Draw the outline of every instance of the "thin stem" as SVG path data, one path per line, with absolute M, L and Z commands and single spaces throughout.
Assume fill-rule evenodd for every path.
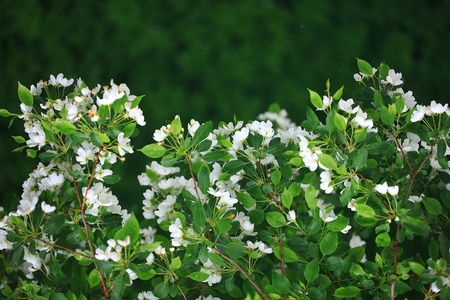
M 99 158 L 100 153 L 102 149 L 100 148 L 96 158 L 94 161 L 94 165 L 89 182 L 87 188 L 86 194 L 82 201 L 76 186 L 76 178 L 73 178 L 75 191 L 76 191 L 77 198 L 80 205 L 80 211 L 82 219 L 88 245 L 91 252 L 91 258 L 93 262 L 99 276 L 102 288 L 104 295 L 104 299 L 108 300 L 110 299 L 109 292 L 102 274 L 100 269 L 95 261 L 95 252 L 89 233 L 89 226 L 86 220 L 85 213 L 85 209 L 84 205 L 87 198 L 87 194 L 93 179 L 95 172 L 95 168 Z M 70 163 L 70 167 L 72 170 L 72 166 Z
M 197 195 L 197 198 L 200 199 L 200 197 L 197 186 L 196 180 L 194 175 L 193 172 L 189 157 L 185 152 L 185 156 L 188 163 L 191 176 L 193 180 L 194 186 L 195 191 Z
M 406 196 L 408 197 L 411 191 L 413 183 L 415 179 L 415 178 L 422 168 L 425 162 L 427 161 L 431 154 L 436 143 L 438 139 L 439 138 L 435 138 L 435 139 L 433 143 L 430 148 L 429 153 L 428 151 L 427 155 L 420 165 L 416 172 L 413 173 L 411 179 L 410 184 L 408 188 L 407 194 Z
M 402 154 L 402 155 L 406 161 L 411 174 L 414 174 L 414 172 L 410 163 L 405 153 L 404 152 L 402 147 L 397 137 L 395 137 L 395 142 L 396 140 L 397 145 L 400 150 Z M 392 131 L 390 132 L 394 135 Z
M 40 238 L 34 237 L 28 237 L 28 238 L 36 240 L 44 243 L 53 247 L 62 249 L 67 251 L 75 255 L 83 256 L 84 257 L 93 261 L 93 258 L 83 253 L 78 252 L 70 249 L 66 247 L 56 244 L 51 243 Z
M 397 276 L 398 256 L 398 250 L 400 247 L 398 241 L 398 234 L 400 230 L 400 226 L 398 223 L 395 236 L 393 253 L 394 255 L 394 265 L 393 274 Z M 392 281 L 391 286 L 391 300 L 394 300 L 395 298 L 395 291 L 396 279 L 398 278 L 394 278 Z
M 172 275 L 172 277 L 174 281 L 175 284 L 185 300 L 187 300 L 186 296 L 185 295 L 181 289 L 174 275 Z
M 212 249 L 220 256 L 235 266 L 246 278 L 254 287 L 264 299 L 269 300 L 269 298 L 263 291 L 238 264 L 233 260 L 224 254 L 214 247 Z

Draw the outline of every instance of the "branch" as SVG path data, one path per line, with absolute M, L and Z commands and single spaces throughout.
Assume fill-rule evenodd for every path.
M 394 255 L 394 267 L 393 274 L 397 276 L 398 256 L 398 249 L 400 248 L 397 237 L 400 229 L 400 225 L 398 223 L 395 236 L 393 253 Z M 391 287 L 391 300 L 394 300 L 395 298 L 395 286 L 397 277 L 392 280 Z
M 254 287 L 264 299 L 269 300 L 269 298 L 263 291 L 250 277 L 236 262 L 224 254 L 214 247 L 212 249 L 220 256 L 235 266 L 246 278 Z
M 76 183 L 76 178 L 73 178 L 75 191 L 76 191 L 77 198 L 80 205 L 80 211 L 82 218 L 85 233 L 88 245 L 91 252 L 91 258 L 93 262 L 99 276 L 102 288 L 104 295 L 104 299 L 108 300 L 110 299 L 109 292 L 102 274 L 100 269 L 97 265 L 95 261 L 95 251 L 90 238 L 89 231 L 89 226 L 86 220 L 85 215 L 85 203 L 87 198 L 87 194 L 92 182 L 95 172 L 96 165 L 98 161 L 100 153 L 103 148 L 100 148 L 95 160 L 94 159 L 94 164 L 90 179 L 87 186 L 86 194 L 82 201 L 78 191 Z M 72 171 L 72 165 L 70 162 L 70 167 Z
M 193 180 L 194 186 L 195 191 L 197 195 L 197 198 L 200 199 L 200 197 L 197 186 L 196 180 L 194 175 L 193 172 L 189 157 L 185 152 L 185 156 L 188 163 L 191 176 Z
M 40 238 L 30 236 L 28 238 L 36 240 L 44 243 L 53 247 L 62 249 L 67 251 L 75 255 L 78 255 L 86 258 L 92 260 L 90 261 L 94 261 L 93 258 L 83 253 L 75 251 L 63 246 L 56 244 L 51 243 Z
M 185 300 L 187 300 L 186 296 L 185 295 L 178 284 L 178 283 L 174 275 L 172 275 L 172 277 L 174 281 L 175 284 Z
M 400 150 L 402 154 L 402 155 L 406 161 L 407 163 L 411 174 L 415 174 L 414 173 L 412 169 L 411 165 L 406 155 L 403 150 L 402 146 L 400 144 L 399 139 L 398 141 L 397 137 L 394 137 L 398 147 Z M 391 130 L 391 134 L 394 135 L 392 131 Z
M 439 138 L 435 138 L 435 139 L 432 145 L 431 146 L 429 151 L 427 155 L 420 165 L 416 172 L 412 174 L 411 180 L 410 184 L 408 188 L 407 194 L 406 196 L 408 197 L 411 191 L 413 182 L 414 182 L 415 178 L 422 168 L 425 162 L 427 161 L 431 154 L 436 143 L 438 139 Z

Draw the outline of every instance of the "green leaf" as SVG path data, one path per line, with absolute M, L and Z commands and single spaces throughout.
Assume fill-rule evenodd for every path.
M 176 257 L 172 260 L 171 264 L 172 270 L 176 270 L 180 268 L 182 264 L 181 261 L 180 257 Z
M 210 171 L 209 166 L 205 163 L 203 163 L 200 167 L 198 175 L 198 186 L 202 193 L 205 194 L 206 194 L 209 188 L 210 184 Z
M 62 230 L 65 223 L 65 216 L 61 214 L 55 214 L 49 219 L 47 221 L 44 225 L 43 231 L 50 234 L 56 234 L 58 233 Z
M 204 140 L 198 145 L 197 150 L 199 152 L 203 152 L 209 150 L 211 148 L 212 142 L 211 140 L 206 139 Z
M 283 214 L 279 213 L 281 212 L 271 211 L 273 212 L 267 212 L 266 215 L 266 219 L 270 226 L 271 226 L 275 228 L 279 228 L 285 226 L 286 226 L 286 219 Z
M 203 140 L 208 137 L 208 136 L 212 129 L 212 123 L 213 122 L 209 121 L 200 126 L 195 133 L 192 139 L 191 147 L 195 147 L 196 146 Z
M 424 205 L 427 211 L 432 217 L 436 217 L 440 214 L 442 213 L 442 206 L 440 202 L 436 199 L 432 198 L 424 197 L 423 200 Z
M 281 172 L 277 170 L 277 171 L 272 172 L 271 177 L 270 176 L 271 181 L 274 185 L 278 185 L 280 183 L 281 179 Z
M 308 263 L 305 268 L 304 273 L 305 279 L 310 283 L 316 279 L 317 279 L 319 272 L 319 263 L 317 259 L 314 259 Z
M 4 117 L 8 117 L 12 115 L 11 114 L 8 110 L 4 109 L 0 109 L 0 116 Z
M 54 125 L 61 133 L 66 134 L 70 134 L 74 133 L 77 129 L 76 126 L 67 120 L 60 120 L 56 122 L 55 121 Z
M 368 150 L 366 145 L 364 144 L 361 148 L 357 150 L 350 153 L 349 158 L 349 165 L 356 170 L 360 170 L 366 166 L 366 164 L 368 156 Z
M 20 144 L 20 143 L 24 143 L 26 142 L 25 138 L 24 138 L 21 136 L 12 136 L 12 137 L 16 142 Z
M 357 58 L 357 63 L 359 71 L 364 74 L 367 75 L 371 76 L 373 71 L 372 68 L 372 67 L 369 63 L 364 60 Z
M 389 111 L 387 107 L 383 105 L 383 106 L 380 107 L 380 115 L 382 122 L 386 125 L 390 127 L 393 125 L 394 121 L 394 117 Z
M 201 233 L 203 228 L 205 227 L 206 219 L 206 213 L 204 208 L 201 202 L 197 201 L 198 202 L 194 205 L 193 214 L 193 228 L 196 233 Z
M 19 82 L 18 83 L 18 96 L 21 102 L 27 106 L 31 107 L 32 105 L 33 107 L 33 96 L 28 88 L 24 86 Z
M 416 218 L 408 217 L 402 217 L 401 220 L 402 221 L 405 228 L 406 228 L 410 231 L 415 234 L 422 235 L 428 234 L 431 230 L 430 226 L 421 220 Z
M 388 247 L 390 245 L 391 239 L 388 233 L 385 232 L 380 234 L 376 237 L 375 241 L 378 247 Z
M 77 264 L 76 267 L 72 270 L 70 284 L 71 284 L 71 288 L 74 292 L 76 294 L 84 294 L 88 287 L 88 280 L 85 272 L 82 266 Z
M 283 244 L 283 258 L 285 262 L 290 263 L 299 261 L 299 259 L 296 253 L 288 247 L 287 246 Z M 281 261 L 281 249 L 278 245 L 278 247 L 273 248 L 273 252 L 276 257 Z
M 338 237 L 337 233 L 332 231 L 325 235 L 320 243 L 320 251 L 321 251 L 323 255 L 329 255 L 333 253 L 337 249 L 338 243 Z
M 119 175 L 115 174 L 113 175 L 108 175 L 103 177 L 103 180 L 106 184 L 111 185 L 118 183 L 121 179 L 121 177 Z
M 202 272 L 194 272 L 186 276 L 198 282 L 203 282 L 207 280 L 208 279 L 210 275 Z
M 231 220 L 230 218 L 223 218 L 219 220 L 218 219 L 217 226 L 219 233 L 225 233 L 232 229 Z
M 145 155 L 150 158 L 157 158 L 161 157 L 166 153 L 166 149 L 161 145 L 153 143 L 154 144 L 149 144 L 138 150 L 139 151 L 140 151 Z
M 94 268 L 90 273 L 88 277 L 88 280 L 90 287 L 94 287 L 98 285 L 100 282 L 101 281 L 99 275 L 97 271 L 98 270 Z
M 136 123 L 135 122 L 131 122 L 133 123 L 130 123 L 123 128 L 122 131 L 124 134 L 124 138 L 128 137 L 132 135 L 136 127 Z M 103 141 L 106 142 L 110 142 L 108 141 Z M 106 134 L 105 136 L 107 137 Z
M 336 112 L 334 116 L 334 123 L 337 129 L 341 131 L 345 131 L 347 125 L 345 117 Z
M 123 227 L 115 233 L 114 237 L 115 241 L 120 240 L 124 241 L 128 235 L 130 238 L 130 246 L 136 244 L 139 240 L 139 229 L 140 231 L 139 223 L 133 212 L 132 212 L 130 217 L 128 218 Z
M 311 103 L 317 108 L 321 108 L 320 109 L 323 107 L 323 103 L 321 98 L 318 93 L 309 89 L 308 89 L 310 96 Z
M 312 210 L 314 210 L 317 206 L 318 201 L 316 197 L 316 192 L 313 186 L 311 185 L 306 189 L 305 193 L 305 197 L 308 207 Z
M 339 90 L 334 93 L 332 97 L 333 97 L 334 100 L 338 100 L 342 97 L 344 86 L 342 86 Z
M 137 275 L 139 279 L 143 280 L 147 280 L 153 278 L 156 274 L 156 273 L 152 266 L 145 263 L 139 264 L 137 265 L 133 263 L 132 262 L 129 266 L 130 269 Z
M 214 265 L 223 266 L 225 265 L 225 261 L 224 260 L 221 256 L 216 253 L 212 252 L 208 252 L 208 258 Z
M 240 160 L 233 160 L 224 165 L 223 169 L 221 170 L 225 173 L 228 173 L 229 175 L 233 175 L 243 169 L 246 163 Z
M 292 204 L 293 197 L 290 192 L 289 190 L 285 189 L 282 194 L 281 197 L 282 203 L 286 208 L 290 209 L 290 208 Z
M 361 129 L 355 129 L 354 135 L 355 139 L 355 142 L 359 143 L 365 140 L 367 136 L 367 128 L 363 128 Z
M 369 218 L 375 218 L 376 216 L 376 214 L 372 207 L 369 206 L 365 204 L 359 204 L 355 207 L 356 209 L 356 210 L 362 217 Z
M 379 91 L 375 91 L 375 94 L 373 96 L 373 100 L 375 104 L 375 106 L 379 108 L 383 106 L 384 104 L 383 97 Z
M 227 244 L 226 244 L 225 248 L 226 254 L 232 258 L 237 258 L 242 257 L 246 252 L 247 254 L 247 250 L 241 243 L 237 242 L 231 242 Z
M 90 136 L 91 141 L 95 146 L 99 147 L 103 146 L 103 142 L 99 136 L 96 132 L 92 131 L 89 136 Z
M 34 158 L 36 157 L 37 153 L 37 151 L 33 149 L 28 149 L 26 150 L 27 154 L 27 157 Z
M 237 193 L 237 197 L 240 202 L 242 203 L 245 208 L 251 208 L 255 203 L 255 199 L 250 195 L 246 193 Z
M 171 128 L 170 128 L 173 135 L 178 136 L 181 132 L 182 126 L 181 121 L 179 117 L 176 117 L 171 123 Z
M 123 298 L 123 294 L 125 293 L 126 285 L 129 284 L 129 276 L 127 272 L 123 272 L 116 277 L 113 283 L 113 287 L 111 291 L 111 300 L 119 300 Z M 156 286 L 155 288 L 155 293 L 156 291 Z
M 349 224 L 349 220 L 347 217 L 340 215 L 336 218 L 336 219 L 326 224 L 328 229 L 333 231 L 338 232 L 342 230 Z
M 348 286 L 346 287 L 339 287 L 335 292 L 333 295 L 338 298 L 349 298 L 354 297 L 359 294 L 360 290 L 358 287 L 354 286 Z
M 327 154 L 319 154 L 318 157 L 319 161 L 324 167 L 329 169 L 331 170 L 335 170 L 337 167 L 336 160 L 335 162 L 334 158 Z
M 272 272 L 272 277 L 271 275 L 272 283 L 272 284 L 275 288 L 280 294 L 288 294 L 290 291 L 290 281 L 284 275 L 277 272 Z
M 140 95 L 142 96 L 137 96 L 132 102 L 130 109 L 132 109 L 138 106 L 140 103 L 142 99 L 145 95 Z

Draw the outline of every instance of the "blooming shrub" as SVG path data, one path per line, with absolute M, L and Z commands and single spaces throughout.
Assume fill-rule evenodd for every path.
M 255 121 L 214 124 L 192 120 L 184 128 L 179 117 L 154 132 L 154 142 L 138 150 L 151 159 L 137 180 L 143 188 L 143 212 L 127 212 L 109 189 L 121 179 L 110 170 L 114 163 L 133 151 L 130 140 L 136 133 L 136 125 L 146 125 L 138 105 L 142 97 L 133 97 L 125 84 L 89 89 L 80 79 L 76 83 L 59 75 L 28 89 L 19 83 L 22 114 L 14 114 L 2 109 L 1 115 L 23 118 L 28 138 L 14 137 L 32 158 L 38 154 L 42 161 L 23 184 L 24 190 L 16 211 L 8 212 L 0 222 L 0 245 L 3 267 L 2 296 L 12 298 L 27 295 L 33 299 L 167 299 L 171 298 L 222 299 L 323 299 L 327 298 L 392 299 L 400 295 L 447 299 L 449 295 L 449 219 L 450 198 L 449 161 L 449 107 L 432 101 L 430 106 L 417 105 L 412 91 L 404 92 L 402 75 L 383 63 L 377 68 L 358 58 L 359 73 L 353 75 L 362 87 L 350 98 L 342 100 L 343 86 L 332 94 L 329 80 L 323 96 L 309 89 L 310 99 L 316 110 L 306 108 L 307 119 L 297 127 L 275 103 Z

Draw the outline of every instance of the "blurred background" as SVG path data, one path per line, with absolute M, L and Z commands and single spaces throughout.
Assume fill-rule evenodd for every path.
M 241 120 L 250 120 L 266 110 L 271 102 L 277 102 L 288 111 L 291 119 L 299 125 L 304 118 L 305 107 L 309 102 L 307 88 L 322 92 L 329 77 L 333 91 L 345 84 L 344 98 L 350 98 L 352 89 L 357 85 L 353 80 L 353 75 L 357 70 L 355 56 L 364 59 L 376 66 L 383 61 L 405 77 L 404 89 L 413 91 L 418 102 L 428 103 L 432 100 L 447 104 L 450 72 L 450 0 L 380 0 L 374 1 L 288 0 L 202 1 L 168 0 L 160 1 L 125 1 L 121 0 L 99 1 L 84 0 L 70 1 L 48 0 L 0 0 L 0 70 L 3 75 L 0 84 L 0 107 L 15 112 L 20 112 L 17 91 L 17 81 L 28 87 L 41 79 L 48 80 L 50 74 L 64 73 L 69 78 L 83 78 L 90 87 L 109 84 L 111 78 L 117 83 L 127 83 L 133 95 L 146 95 L 140 106 L 144 110 L 147 126 L 140 129 L 140 135 L 131 142 L 137 150 L 152 141 L 152 132 L 179 113 L 185 125 L 192 118 L 202 122 L 212 119 L 216 127 L 219 121 L 232 121 L 234 115 Z M 10 135 L 24 135 L 22 123 L 17 119 L 8 131 L 9 119 L 0 118 L 0 156 L 2 160 L 0 170 L 1 204 L 9 211 L 13 195 L 22 193 L 21 185 L 38 162 L 25 157 L 25 153 L 12 153 L 16 145 Z M 127 157 L 127 163 L 115 169 L 123 181 L 112 189 L 122 203 L 139 212 L 144 189 L 139 186 L 136 178 L 150 161 L 139 152 Z

